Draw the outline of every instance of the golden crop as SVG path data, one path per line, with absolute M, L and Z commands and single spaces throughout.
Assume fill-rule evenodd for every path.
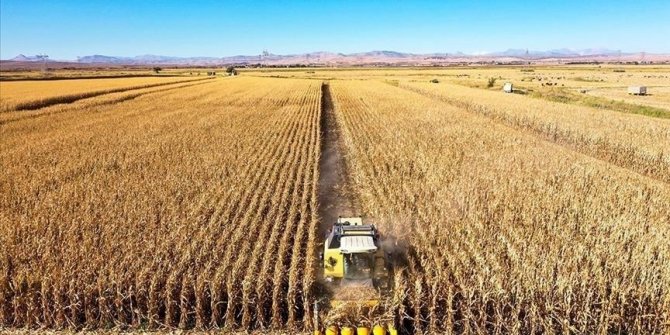
M 227 331 L 267 330 L 287 333 L 312 330 L 315 301 L 326 301 L 318 282 L 321 229 L 329 224 L 318 217 L 319 162 L 324 122 L 322 83 L 327 79 L 348 174 L 344 187 L 358 209 L 390 241 L 397 241 L 394 288 L 377 310 L 319 310 L 321 326 L 394 323 L 403 332 L 480 334 L 581 333 L 665 334 L 670 330 L 670 124 L 667 120 L 460 86 L 445 78 L 467 70 L 456 68 L 443 70 L 262 70 L 224 79 L 106 79 L 0 83 L 0 321 L 0 329 L 223 329 Z M 493 73 L 495 69 L 478 69 L 477 76 Z M 427 83 L 433 75 L 439 75 L 440 84 Z M 503 75 L 518 75 L 518 69 L 504 70 Z
M 0 324 L 15 327 L 161 327 L 236 328 L 297 326 L 310 317 L 308 301 L 315 271 L 313 255 L 315 251 L 315 189 L 318 159 L 320 82 L 234 78 L 143 95 L 131 100 L 109 104 L 72 105 L 47 116 L 17 119 L 1 125 L 0 158 L 2 174 L 0 178 L 0 270 Z
M 25 81 L 5 82 L 0 81 L 0 113 L 18 110 L 31 110 L 45 107 L 59 103 L 68 103 L 85 98 L 93 97 L 105 94 L 172 84 L 182 82 L 194 81 L 194 79 L 186 77 L 181 78 L 167 77 L 134 77 L 117 79 L 90 79 L 70 80 L 65 84 L 60 80 Z
M 402 83 L 401 86 L 439 99 L 477 114 L 485 116 L 495 121 L 517 129 L 533 133 L 549 141 L 564 145 L 578 151 L 665 182 L 670 184 L 670 120 L 664 119 L 655 120 L 645 116 L 613 112 L 606 112 L 593 108 L 528 98 L 517 94 L 501 94 L 497 92 L 470 88 L 452 84 Z
M 670 248 L 667 242 L 670 229 L 670 190 L 668 184 L 583 154 L 578 150 L 557 145 L 532 129 L 509 127 L 504 120 L 493 119 L 408 90 L 377 82 L 332 81 L 333 95 L 349 155 L 347 162 L 365 213 L 373 217 L 386 234 L 400 237 L 406 244 L 407 266 L 396 280 L 393 315 L 405 329 L 431 333 L 453 332 L 462 333 L 667 333 L 670 302 Z M 668 123 L 647 118 L 648 128 L 667 135 Z M 636 136 L 628 139 L 630 147 L 643 150 L 648 143 Z M 460 100 L 460 92 L 447 97 Z

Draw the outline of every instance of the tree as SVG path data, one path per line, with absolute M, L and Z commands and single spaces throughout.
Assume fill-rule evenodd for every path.
M 236 69 L 232 66 L 228 66 L 226 69 L 226 73 L 228 73 L 230 75 L 237 75 L 237 73 Z
M 157 74 L 161 71 L 162 71 L 162 68 L 160 67 L 153 67 L 153 71 Z

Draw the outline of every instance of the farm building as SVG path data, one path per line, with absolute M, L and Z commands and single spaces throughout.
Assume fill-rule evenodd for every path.
M 646 86 L 629 86 L 628 89 L 628 94 L 639 95 L 645 95 L 647 94 L 647 90 Z
M 506 82 L 503 87 L 503 91 L 506 93 L 512 93 L 513 91 L 513 87 L 512 83 Z

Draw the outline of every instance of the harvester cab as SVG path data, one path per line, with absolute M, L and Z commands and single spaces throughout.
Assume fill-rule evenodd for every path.
M 388 291 L 390 284 L 390 264 L 387 256 L 381 245 L 380 236 L 375 226 L 371 224 L 363 224 L 362 218 L 358 217 L 339 218 L 329 233 L 324 244 L 323 258 L 324 274 L 326 281 L 342 287 L 367 287 L 374 288 L 380 292 Z

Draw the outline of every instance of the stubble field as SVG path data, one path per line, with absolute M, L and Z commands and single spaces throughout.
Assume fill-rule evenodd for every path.
M 638 100 L 595 107 L 585 100 L 556 101 L 554 88 L 526 86 L 527 68 L 447 69 L 242 71 L 238 77 L 203 80 L 197 77 L 64 80 L 48 82 L 0 82 L 0 246 L 0 329 L 213 329 L 291 332 L 314 330 L 314 303 L 323 299 L 318 278 L 322 220 L 318 215 L 321 153 L 326 112 L 332 113 L 340 136 L 351 203 L 386 236 L 394 236 L 402 246 L 403 263 L 394 270 L 394 290 L 384 297 L 384 309 L 373 314 L 338 316 L 321 309 L 319 328 L 329 323 L 394 324 L 403 333 L 597 333 L 664 334 L 670 330 L 670 122 L 663 105 L 666 68 L 632 69 L 605 76 L 596 89 L 615 90 L 628 73 L 659 87 L 652 114 L 629 106 L 648 106 Z M 539 94 L 504 94 L 496 88 L 480 87 L 480 80 L 497 74 Z M 583 80 L 603 69 L 535 69 L 534 75 L 568 73 Z M 578 81 L 573 79 L 560 94 L 573 94 Z

